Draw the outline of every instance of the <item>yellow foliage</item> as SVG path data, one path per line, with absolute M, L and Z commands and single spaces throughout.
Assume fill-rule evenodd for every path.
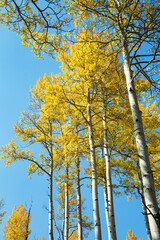
M 137 240 L 137 237 L 133 234 L 131 229 L 129 230 L 128 231 L 128 236 L 126 236 L 126 240 Z M 139 238 L 139 240 L 144 240 L 141 238 Z
M 62 23 L 66 25 L 69 17 L 64 17 L 62 13 L 63 9 L 62 5 L 61 5 L 60 1 L 55 3 L 51 1 L 48 8 L 48 3 L 43 2 L 43 11 L 39 3 L 37 6 L 37 1 L 23 1 L 23 4 L 16 2 L 12 1 L 8 1 L 0 0 L 0 24 L 12 30 L 18 34 L 21 38 L 23 46 L 28 47 L 32 46 L 32 51 L 39 57 L 46 54 L 50 56 L 54 56 L 54 50 L 58 50 L 57 49 L 59 45 L 60 37 L 57 33 L 56 35 L 57 28 L 59 28 Z M 48 22 L 49 24 L 52 31 L 48 31 Z M 64 18 L 58 16 L 60 12 Z M 53 12 L 48 9 L 53 8 Z
M 78 238 L 78 231 L 76 230 L 77 231 L 73 231 L 73 232 L 69 238 L 68 240 L 77 240 Z
M 14 239 L 20 240 L 24 240 L 31 232 L 28 228 L 30 221 L 30 217 L 22 204 L 17 207 L 15 206 L 13 209 L 12 214 L 8 219 L 6 224 L 4 227 L 3 231 L 4 235 L 4 239 L 9 240 L 16 240 Z

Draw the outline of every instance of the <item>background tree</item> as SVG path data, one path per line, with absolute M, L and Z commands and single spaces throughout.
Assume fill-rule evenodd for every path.
M 31 90 L 31 99 L 30 112 L 24 112 L 18 124 L 14 126 L 15 131 L 19 139 L 27 145 L 39 144 L 41 148 L 40 149 L 39 157 L 33 156 L 32 150 L 22 150 L 12 141 L 7 145 L 2 147 L 1 151 L 3 155 L 2 158 L 7 166 L 18 160 L 24 160 L 29 162 L 28 171 L 29 177 L 32 173 L 36 172 L 41 175 L 45 173 L 49 180 L 49 236 L 51 240 L 53 237 L 53 220 L 55 222 L 56 218 L 54 213 L 53 198 L 53 171 L 62 173 L 63 176 L 57 176 L 60 186 L 61 196 L 63 200 L 65 195 L 63 190 L 63 184 L 68 186 L 65 188 L 68 193 L 66 199 L 68 199 L 65 204 L 60 203 L 62 209 L 68 209 L 65 219 L 67 220 L 66 225 L 67 232 L 66 237 L 69 236 L 69 229 L 71 232 L 72 223 L 73 219 L 77 218 L 77 214 L 75 214 L 76 208 L 72 213 L 71 221 L 69 221 L 69 211 L 72 207 L 72 202 L 76 203 L 76 198 L 69 199 L 69 194 L 71 195 L 73 188 L 71 181 L 75 178 L 69 179 L 68 171 L 71 170 L 70 176 L 75 175 L 75 160 L 76 152 L 74 153 L 75 149 L 78 145 L 77 135 L 72 133 L 74 129 L 69 121 L 71 110 L 66 103 L 63 97 L 63 90 L 57 78 L 53 76 L 50 78 L 45 75 L 43 79 L 39 79 L 35 88 Z M 83 215 L 83 227 L 90 230 L 90 224 Z M 58 234 L 60 233 L 56 224 L 55 225 Z M 61 181 L 65 175 L 64 182 Z M 76 142 L 76 146 L 72 145 Z M 69 206 L 69 201 L 71 202 L 70 207 Z M 62 234 L 62 240 L 64 235 Z M 77 222 L 74 227 L 76 226 Z
M 28 228 L 30 221 L 30 213 L 28 217 L 28 212 L 27 212 L 22 204 L 17 207 L 15 206 L 13 209 L 12 214 L 8 219 L 6 224 L 4 227 L 3 231 L 4 235 L 4 239 L 13 240 L 17 239 L 22 240 L 27 239 L 31 232 Z
M 60 110 L 57 102 L 55 102 L 55 105 L 52 104 L 52 112 L 51 108 L 46 110 L 43 107 L 43 103 L 46 99 L 43 99 L 44 95 L 44 91 L 45 87 L 49 84 L 51 80 L 49 77 L 45 76 L 43 80 L 41 78 L 38 82 L 35 88 L 36 89 L 32 89 L 32 102 L 30 108 L 30 112 L 24 112 L 21 117 L 19 123 L 14 126 L 14 129 L 18 138 L 27 145 L 39 144 L 41 146 L 39 156 L 37 157 L 33 156 L 33 152 L 30 150 L 20 150 L 20 146 L 19 148 L 12 139 L 9 144 L 4 147 L 2 146 L 1 151 L 3 155 L 2 158 L 5 162 L 6 166 L 8 166 L 12 163 L 18 160 L 24 160 L 29 162 L 28 171 L 29 177 L 33 173 L 37 172 L 37 174 L 41 175 L 46 174 L 49 180 L 49 238 L 53 240 L 53 170 L 56 169 L 58 162 L 62 160 L 57 158 L 57 149 L 55 145 L 55 140 L 59 130 L 57 121 L 61 116 L 61 121 L 63 121 L 64 115 Z M 57 86 L 55 84 L 55 92 Z M 59 102 L 61 106 L 64 104 Z
M 58 186 L 59 194 L 57 195 L 59 204 L 58 211 L 61 215 L 63 220 L 62 225 L 62 230 L 60 231 L 63 239 L 68 235 L 69 237 L 76 227 L 79 229 L 78 235 L 78 239 L 82 239 L 83 235 L 87 237 L 89 230 L 93 229 L 92 228 L 92 223 L 88 221 L 88 218 L 83 212 L 84 199 L 81 199 L 80 170 L 80 158 L 87 153 L 85 151 L 86 147 L 84 141 L 84 134 L 81 128 L 80 123 L 81 122 L 79 118 L 74 117 L 73 113 L 73 109 L 70 108 L 68 116 L 68 122 L 67 122 L 61 126 L 61 133 L 57 140 L 59 143 L 60 150 L 59 151 L 63 160 L 62 166 L 59 170 L 59 174 L 56 178 L 57 186 Z M 63 85 L 63 91 L 65 91 L 65 87 Z

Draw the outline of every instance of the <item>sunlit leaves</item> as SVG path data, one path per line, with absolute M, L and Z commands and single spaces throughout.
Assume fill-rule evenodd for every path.
M 19 35 L 20 35 L 22 40 L 22 44 L 28 48 L 32 44 L 32 49 L 36 55 L 40 56 L 44 54 L 48 54 L 50 56 L 54 56 L 54 50 L 56 51 L 58 49 L 63 33 L 68 31 L 67 26 L 70 21 L 70 17 L 67 15 L 65 3 L 62 4 L 61 1 L 42 1 L 44 2 L 37 1 L 33 1 L 24 0 L 20 2 L 12 0 L 6 0 L 8 1 L 0 0 L 0 20 L 1 24 L 11 29 Z
M 78 231 L 75 230 L 71 233 L 71 237 L 70 235 L 69 240 L 77 240 L 78 238 Z
M 137 238 L 132 232 L 132 230 L 128 230 L 128 234 L 127 235 L 129 236 L 126 236 L 126 240 L 137 240 Z M 141 238 L 139 238 L 139 240 L 144 240 Z
M 4 227 L 3 231 L 4 235 L 4 239 L 9 240 L 16 240 L 14 239 L 24 240 L 31 232 L 28 228 L 30 221 L 30 216 L 28 216 L 28 212 L 27 212 L 22 204 L 17 207 L 15 206 L 12 212 L 12 214 L 8 219 L 6 224 Z
M 30 150 L 23 150 L 21 151 L 18 146 L 17 146 L 13 140 L 11 140 L 6 146 L 2 146 L 1 149 L 1 153 L 3 154 L 3 158 L 1 155 L 1 160 L 2 158 L 5 162 L 5 165 L 8 166 L 13 162 L 17 160 L 18 159 L 28 159 L 28 160 L 32 158 L 32 151 Z

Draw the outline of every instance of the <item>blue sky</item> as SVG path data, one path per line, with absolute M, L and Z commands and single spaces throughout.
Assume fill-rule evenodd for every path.
M 16 139 L 13 130 L 13 124 L 17 122 L 20 116 L 20 112 L 27 109 L 29 101 L 29 89 L 34 86 L 39 77 L 43 77 L 45 73 L 49 75 L 59 72 L 59 65 L 55 60 L 46 57 L 44 60 L 39 60 L 31 51 L 31 49 L 23 47 L 20 39 L 16 34 L 0 26 L 0 110 L 1 114 L 0 121 L 0 145 L 6 145 L 12 138 Z M 48 205 L 48 188 L 46 178 L 42 176 L 33 175 L 31 181 L 27 175 L 27 164 L 23 162 L 19 162 L 12 165 L 8 168 L 5 168 L 4 163 L 0 161 L 0 198 L 4 197 L 6 214 L 0 227 L 0 240 L 3 239 L 2 229 L 11 213 L 14 206 L 22 204 L 27 208 L 29 208 L 32 201 L 31 222 L 30 226 L 32 233 L 30 236 L 29 240 L 33 240 L 37 237 L 45 236 L 48 240 L 48 214 L 44 207 Z M 141 204 L 140 200 L 127 201 L 126 197 L 115 198 L 115 210 L 117 230 L 118 240 L 126 240 L 127 229 L 132 229 L 139 239 L 140 236 L 145 240 L 147 239 L 142 212 Z M 102 234 L 103 240 L 107 240 L 106 224 L 104 212 L 103 193 L 101 188 L 99 192 L 102 229 Z M 86 205 L 86 212 L 92 220 L 92 207 L 90 190 L 82 186 L 82 195 L 87 198 Z M 93 230 L 88 239 L 93 240 L 94 238 L 94 233 Z M 56 200 L 56 195 L 54 197 Z

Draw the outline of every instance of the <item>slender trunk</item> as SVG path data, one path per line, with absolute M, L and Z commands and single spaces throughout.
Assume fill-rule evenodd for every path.
M 58 240 L 61 240 L 61 232 L 57 225 L 55 217 L 54 206 L 53 208 L 53 219 L 54 225 L 58 233 Z
M 107 141 L 107 135 L 106 118 L 106 113 L 104 107 L 103 108 L 103 117 L 104 141 L 104 151 L 106 167 L 106 181 L 107 185 L 108 203 L 108 230 L 109 240 L 117 240 L 115 224 L 114 209 L 113 197 L 112 184 L 111 174 L 110 157 L 108 152 Z
M 54 240 L 53 227 L 53 143 L 51 139 L 50 142 L 50 151 L 49 155 L 50 159 L 50 164 L 49 181 L 49 240 Z M 52 125 L 50 122 L 50 136 L 52 140 Z
M 148 240 L 152 240 L 151 235 L 150 227 L 149 225 L 148 216 L 147 212 L 146 205 L 144 197 L 143 187 L 142 178 L 140 170 L 139 169 L 139 173 L 140 189 L 140 193 L 142 204 L 143 213 L 145 221 L 146 229 Z
M 31 213 L 30 213 L 31 211 L 31 207 L 30 207 L 28 212 L 26 226 L 26 235 L 25 240 L 28 240 L 29 233 L 29 229 L 30 217 Z
M 53 231 L 53 188 L 52 184 L 53 180 L 52 178 L 53 176 L 53 168 L 52 166 L 50 170 L 49 183 L 49 240 L 54 240 Z
M 124 67 L 124 71 L 126 79 L 127 86 L 130 105 L 131 108 L 134 125 L 134 129 L 137 147 L 139 160 L 139 163 L 142 176 L 143 189 L 145 202 L 147 207 L 147 211 L 148 217 L 151 233 L 152 240 L 159 240 L 160 238 L 160 229 L 158 225 L 159 217 L 158 205 L 157 203 L 154 185 L 154 181 L 151 168 L 149 159 L 148 148 L 146 144 L 143 127 L 141 112 L 139 109 L 138 101 L 135 89 L 134 82 L 132 79 L 132 73 L 129 62 L 129 55 L 128 51 L 127 40 L 123 31 L 121 35 L 122 41 L 123 53 Z M 157 216 L 157 220 L 156 222 L 156 218 Z
M 106 176 L 104 179 L 104 186 L 103 184 L 104 191 L 104 195 L 105 209 L 106 220 L 107 224 L 108 234 L 108 239 L 111 239 L 109 228 L 109 220 L 108 205 L 108 198 L 107 189 Z
M 63 215 L 64 215 L 63 217 L 62 230 L 61 229 L 62 240 L 64 240 L 64 235 L 65 225 L 65 211 Z
M 69 203 L 68 188 L 68 166 L 67 164 L 66 171 L 66 175 L 65 190 L 65 228 L 64 226 L 65 231 L 64 236 L 64 240 L 68 240 L 69 234 Z
M 82 220 L 81 205 L 81 197 L 80 182 L 80 164 L 79 155 L 77 158 L 77 165 L 76 163 L 77 170 L 76 168 L 77 172 L 76 184 L 77 192 L 77 210 L 78 226 L 78 240 L 83 240 L 82 225 Z
M 95 236 L 95 240 L 101 240 L 101 228 L 99 212 L 98 192 L 97 177 L 96 163 L 95 152 L 94 141 L 92 125 L 91 109 L 90 104 L 90 93 L 88 89 L 87 105 L 87 109 L 88 125 L 89 138 L 90 152 L 91 161 L 92 173 L 92 192 L 93 210 L 94 224 Z

